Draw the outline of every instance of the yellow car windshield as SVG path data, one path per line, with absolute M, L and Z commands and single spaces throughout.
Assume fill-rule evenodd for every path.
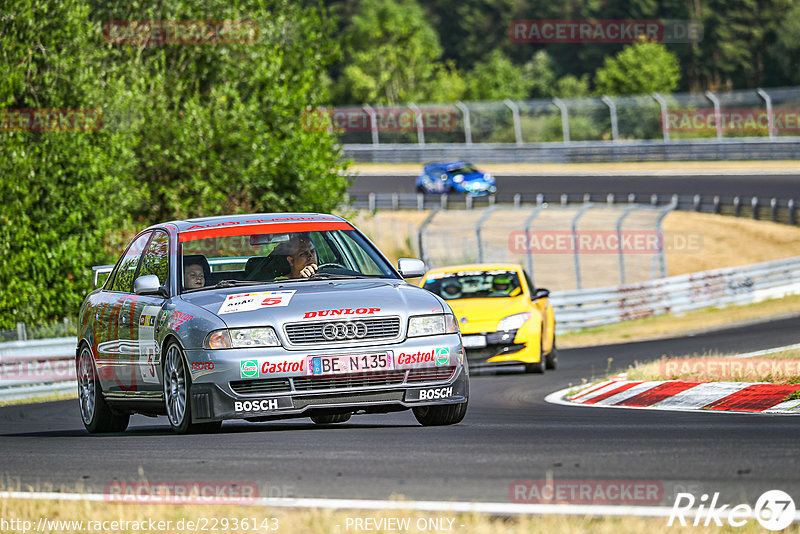
M 523 291 L 516 271 L 500 270 L 491 270 L 485 271 L 479 270 L 477 271 L 463 271 L 447 273 L 434 273 L 426 280 L 423 287 L 447 300 L 475 298 L 505 298 L 519 296 Z

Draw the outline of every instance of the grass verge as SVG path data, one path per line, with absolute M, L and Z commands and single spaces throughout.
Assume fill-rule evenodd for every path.
M 689 334 L 712 328 L 730 326 L 772 317 L 800 314 L 800 294 L 778 299 L 774 299 L 752 304 L 722 308 L 711 307 L 693 311 L 681 315 L 669 314 L 639 319 L 558 335 L 558 348 L 601 345 Z
M 448 531 L 475 534 L 515 533 L 549 534 L 553 532 L 565 533 L 632 534 L 663 531 L 667 526 L 668 518 L 565 516 L 523 516 L 501 517 L 478 514 L 441 514 L 417 512 L 309 509 L 273 509 L 261 507 L 227 506 L 221 505 L 185 506 L 143 505 L 45 500 L 5 499 L 0 502 L 0 511 L 5 521 L 16 520 L 29 523 L 19 523 L 8 531 L 22 531 L 26 525 L 29 531 L 36 529 L 40 520 L 46 520 L 44 532 L 84 533 L 89 532 L 117 532 L 156 533 L 186 531 L 303 533 L 391 532 L 398 531 L 411 533 Z M 761 531 L 758 522 L 751 520 L 742 528 L 722 527 L 671 527 L 669 531 L 698 533 L 721 532 L 749 533 Z M 800 526 L 794 524 L 782 532 L 799 533 Z M 393 523 L 379 523 L 383 518 Z M 405 524 L 409 528 L 397 528 Z

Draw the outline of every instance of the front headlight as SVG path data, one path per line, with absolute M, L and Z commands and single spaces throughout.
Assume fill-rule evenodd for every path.
M 409 320 L 407 337 L 416 337 L 457 333 L 459 332 L 458 326 L 454 316 L 451 314 L 438 314 L 436 315 L 412 316 Z
M 505 331 L 516 330 L 522 327 L 523 324 L 531 318 L 532 314 L 531 312 L 524 312 L 505 317 L 497 325 L 497 331 Z
M 206 349 L 220 349 L 250 347 L 258 347 L 281 346 L 273 327 L 260 327 L 255 328 L 220 330 L 212 332 L 206 337 L 204 345 Z

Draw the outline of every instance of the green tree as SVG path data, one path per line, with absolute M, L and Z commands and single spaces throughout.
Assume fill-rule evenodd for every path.
M 601 94 L 617 95 L 622 94 L 648 94 L 654 92 L 670 92 L 675 90 L 680 80 L 680 68 L 677 58 L 661 44 L 652 42 L 639 42 L 624 48 L 616 57 L 606 59 L 603 67 L 596 72 L 595 79 L 596 91 Z
M 524 70 L 515 65 L 499 50 L 494 50 L 486 61 L 477 63 L 467 77 L 467 91 L 466 98 L 473 100 L 501 100 L 506 98 L 515 99 L 524 99 L 528 97 L 533 84 L 531 79 L 526 77 Z
M 115 259 L 125 241 L 118 234 L 168 219 L 254 211 L 330 211 L 342 201 L 347 184 L 335 138 L 322 129 L 309 128 L 303 115 L 328 100 L 323 81 L 325 67 L 336 54 L 330 24 L 319 11 L 285 0 L 208 1 L 200 9 L 186 0 L 148 7 L 139 2 L 92 8 L 90 0 L 66 0 L 61 3 L 12 0 L 4 5 L 0 27 L 0 104 L 4 127 L 0 129 L 0 247 L 5 267 L 0 272 L 0 328 L 12 326 L 15 321 L 38 322 L 75 314 L 90 285 L 89 266 Z M 236 20 L 251 19 L 259 27 L 258 38 L 242 44 L 122 45 L 104 42 L 102 24 L 110 20 Z M 95 131 L 16 131 L 7 125 L 17 109 L 96 109 L 102 112 L 103 126 Z
M 436 80 L 447 76 L 448 72 L 441 71 L 442 65 L 436 61 L 441 57 L 442 51 L 437 34 L 431 26 L 424 11 L 415 0 L 363 0 L 343 33 L 343 68 L 337 81 L 336 94 L 338 103 L 375 103 L 392 104 L 426 100 Z

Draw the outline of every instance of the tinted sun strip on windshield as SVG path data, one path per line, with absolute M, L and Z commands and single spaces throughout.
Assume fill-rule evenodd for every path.
M 285 223 L 257 224 L 238 226 L 226 226 L 214 228 L 181 232 L 179 236 L 179 241 L 184 242 L 217 237 L 241 236 L 261 233 L 266 234 L 317 231 L 355 230 L 349 223 L 333 221 L 331 222 L 307 222 Z

